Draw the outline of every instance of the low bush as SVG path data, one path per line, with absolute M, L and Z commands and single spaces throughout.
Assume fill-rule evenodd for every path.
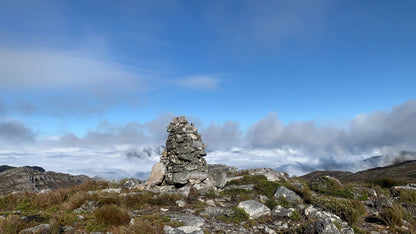
M 142 209 L 150 207 L 150 202 L 153 198 L 151 193 L 147 192 L 142 192 L 144 193 L 138 193 L 133 195 L 129 195 L 125 197 L 124 202 L 127 208 L 128 207 L 135 209 Z
M 164 226 L 167 225 L 172 227 L 176 227 L 183 226 L 183 223 L 176 222 L 172 222 L 169 217 L 158 214 L 153 214 L 151 215 L 143 215 L 139 217 L 134 219 L 134 225 L 130 226 L 126 232 L 128 233 L 149 234 L 153 234 L 164 233 Z
M 314 191 L 321 194 L 345 198 L 352 199 L 354 198 L 354 194 L 351 187 L 346 185 L 341 185 L 339 184 L 335 181 L 326 177 L 321 177 L 319 181 L 313 181 L 308 184 L 309 187 Z
M 220 196 L 229 196 L 233 202 L 238 202 L 251 199 L 256 195 L 251 191 L 246 189 L 238 188 L 228 188 L 230 189 L 226 189 L 220 192 Z
M 362 203 L 356 200 L 340 199 L 335 198 L 331 197 L 323 197 L 317 200 L 317 205 L 326 210 L 337 215 L 341 218 L 346 221 L 351 225 L 356 224 L 359 219 L 366 214 L 366 211 Z
M 397 195 L 399 202 L 406 203 L 412 203 L 416 204 L 416 191 L 403 189 L 401 189 L 397 191 Z
M 408 184 L 408 181 L 395 179 L 389 178 L 385 177 L 387 178 L 380 178 L 371 180 L 370 183 L 381 186 L 383 188 L 390 188 L 396 186 L 404 185 Z
M 171 206 L 176 204 L 175 202 L 183 198 L 181 195 L 175 194 L 162 194 L 148 201 L 150 205 L 155 206 Z
M 266 196 L 270 198 L 272 198 L 276 190 L 280 185 L 278 182 L 268 181 L 265 177 L 264 180 L 258 180 L 254 185 L 254 190 L 257 194 L 261 194 Z
M 128 212 L 125 210 L 114 205 L 104 205 L 98 209 L 94 212 L 94 216 L 97 222 L 97 223 L 102 224 L 109 226 L 117 226 L 127 224 L 130 222 L 130 218 Z
M 25 222 L 16 215 L 8 215 L 5 220 L 0 221 L 0 233 L 8 234 L 12 234 L 19 233 L 20 230 L 30 227 L 31 223 L 29 223 Z
M 400 226 L 402 225 L 402 221 L 400 221 L 404 218 L 405 214 L 405 211 L 403 207 L 400 204 L 394 203 L 392 207 L 388 207 L 383 209 L 380 213 L 379 215 L 381 220 L 382 220 L 388 225 L 394 228 L 396 226 Z
M 242 222 L 249 220 L 249 216 L 242 208 L 234 207 L 232 210 L 232 215 L 228 216 L 229 215 L 222 215 L 217 217 L 218 220 L 221 220 L 227 223 L 234 223 L 239 224 Z

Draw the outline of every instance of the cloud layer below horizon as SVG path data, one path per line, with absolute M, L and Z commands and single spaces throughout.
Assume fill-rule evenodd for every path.
M 389 111 L 378 111 L 360 114 L 342 126 L 318 124 L 314 121 L 282 123 L 275 112 L 271 112 L 244 131 L 237 122 L 231 121 L 205 124 L 195 117 L 188 117 L 189 121 L 198 126 L 204 142 L 209 146 L 207 159 L 208 163 L 221 163 L 240 168 L 269 167 L 285 171 L 293 175 L 299 175 L 315 170 L 345 170 L 356 171 L 370 167 L 386 165 L 392 162 L 399 156 L 413 159 L 414 155 L 399 154 L 403 151 L 416 151 L 416 100 L 410 100 L 400 105 L 395 106 Z M 41 166 L 48 170 L 110 178 L 134 177 L 145 178 L 154 163 L 158 161 L 161 150 L 167 136 L 166 127 L 174 115 L 165 114 L 156 119 L 146 123 L 132 122 L 120 124 L 103 121 L 95 128 L 83 136 L 68 133 L 62 136 L 38 137 L 35 130 L 15 120 L 7 120 L 0 122 L 0 142 L 3 146 L 0 153 L 1 163 L 15 166 L 32 165 Z M 375 156 L 386 156 L 375 161 L 370 159 Z

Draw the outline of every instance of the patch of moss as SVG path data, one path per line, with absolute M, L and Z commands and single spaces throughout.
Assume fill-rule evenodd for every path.
M 352 199 L 354 198 L 354 194 L 351 187 L 349 186 L 341 185 L 339 184 L 335 181 L 326 177 L 321 177 L 319 182 L 311 182 L 308 184 L 310 188 L 311 189 L 316 192 L 321 194 L 345 198 Z
M 100 224 L 92 220 L 91 220 L 87 223 L 86 228 L 87 230 L 91 232 L 103 232 L 107 230 L 107 228 L 105 224 Z
M 232 214 L 231 216 L 223 215 L 217 217 L 217 219 L 223 221 L 227 223 L 234 223 L 238 224 L 245 221 L 249 220 L 249 216 L 242 208 L 234 207 L 232 210 Z
M 254 189 L 257 194 L 261 194 L 266 196 L 270 198 L 273 197 L 274 194 L 276 190 L 281 184 L 277 182 L 269 181 L 265 178 L 263 179 L 265 180 L 260 180 L 255 183 L 254 185 Z

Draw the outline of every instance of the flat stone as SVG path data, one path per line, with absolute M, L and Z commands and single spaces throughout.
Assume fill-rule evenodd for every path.
M 40 225 L 30 228 L 25 229 L 19 232 L 19 234 L 25 234 L 42 233 L 47 233 L 50 229 L 50 225 L 48 224 L 40 224 Z
M 238 208 L 242 208 L 249 216 L 251 220 L 252 219 L 258 218 L 265 215 L 270 215 L 271 213 L 271 209 L 259 202 L 254 200 L 248 200 L 246 201 L 241 202 L 238 204 Z

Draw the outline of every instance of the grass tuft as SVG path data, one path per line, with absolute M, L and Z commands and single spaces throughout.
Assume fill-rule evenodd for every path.
M 97 223 L 106 225 L 111 227 L 112 226 L 117 226 L 127 224 L 130 222 L 130 217 L 126 210 L 118 207 L 115 205 L 105 205 L 95 211 L 94 216 L 97 222 Z

